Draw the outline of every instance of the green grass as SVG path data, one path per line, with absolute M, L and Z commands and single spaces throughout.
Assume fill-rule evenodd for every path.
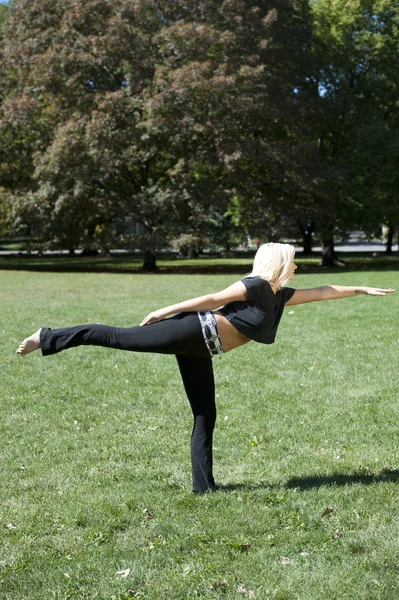
M 220 488 L 216 493 L 198 497 L 191 494 L 189 451 L 191 415 L 173 357 L 126 353 L 99 348 L 79 348 L 45 359 L 38 353 L 21 358 L 14 353 L 19 341 L 41 325 L 53 327 L 84 322 L 101 322 L 123 326 L 136 323 L 150 310 L 178 300 L 222 288 L 238 278 L 233 275 L 152 275 L 4 272 L 0 273 L 1 330 L 0 443 L 0 598 L 9 600 L 86 599 L 187 599 L 328 600 L 332 599 L 393 600 L 399 597 L 398 503 L 399 499 L 399 421 L 397 367 L 399 340 L 397 325 L 399 294 L 382 298 L 360 297 L 331 302 L 298 306 L 286 311 L 274 346 L 249 344 L 214 361 L 217 386 L 218 418 L 215 436 L 215 476 Z M 330 283 L 399 287 L 398 271 L 298 275 L 295 285 L 301 288 Z M 131 569 L 126 579 L 116 571 Z

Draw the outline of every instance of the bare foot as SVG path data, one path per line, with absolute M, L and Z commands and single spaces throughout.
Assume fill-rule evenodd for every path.
M 17 351 L 15 351 L 19 354 L 27 354 L 32 352 L 40 348 L 40 337 L 41 327 L 37 332 L 33 334 L 29 337 L 22 341 Z

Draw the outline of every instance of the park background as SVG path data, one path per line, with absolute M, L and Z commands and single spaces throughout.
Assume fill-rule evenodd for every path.
M 167 2 L 119 0 L 111 3 L 104 0 L 64 3 L 51 0 L 38 2 L 19 1 L 0 5 L 1 32 L 0 57 L 0 231 L 4 248 L 16 240 L 29 250 L 63 249 L 108 255 L 112 249 L 141 250 L 144 269 L 154 270 L 158 250 L 174 249 L 192 257 L 206 250 L 231 250 L 256 246 L 262 240 L 296 240 L 309 255 L 314 237 L 321 246 L 323 265 L 335 264 L 334 235 L 343 238 L 352 230 L 361 230 L 366 237 L 380 236 L 384 225 L 389 254 L 398 225 L 398 86 L 399 60 L 398 5 L 392 0 L 316 0 Z
M 80 322 L 104 322 L 125 327 L 138 322 L 152 309 L 223 288 L 249 272 L 256 247 L 263 241 L 290 241 L 298 247 L 296 287 L 330 284 L 398 287 L 398 156 L 399 4 L 393 0 L 156 1 L 152 0 L 16 0 L 0 4 L 0 292 L 2 343 L 0 347 L 0 598 L 5 600 L 90 599 L 112 600 L 141 599 L 393 600 L 399 596 L 398 446 L 397 363 L 398 358 L 397 295 L 298 306 L 285 313 L 275 346 L 247 345 L 215 362 L 219 414 L 215 436 L 215 469 L 219 491 L 197 498 L 190 493 L 189 450 L 191 415 L 172 357 L 78 349 L 44 362 L 40 356 L 18 357 L 13 353 L 21 339 L 42 325 L 62 326 Z

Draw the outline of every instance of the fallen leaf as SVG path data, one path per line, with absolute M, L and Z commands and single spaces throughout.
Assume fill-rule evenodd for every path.
M 327 516 L 334 512 L 334 508 L 330 507 L 326 507 L 322 513 L 321 515 L 322 517 Z
M 225 580 L 221 580 L 223 581 L 217 581 L 212 583 L 211 585 L 211 589 L 215 590 L 219 590 L 225 592 L 227 591 L 227 581 Z
M 117 571 L 116 574 L 123 578 L 127 578 L 128 577 L 130 573 L 130 569 L 128 567 L 128 569 Z
M 241 552 L 246 552 L 251 548 L 251 544 L 240 544 L 240 548 L 239 546 Z
M 337 529 L 332 535 L 334 539 L 338 539 L 342 537 L 342 533 Z
M 291 559 L 289 559 L 289 558 L 282 556 L 280 556 L 280 564 L 285 565 L 293 564 L 292 563 Z

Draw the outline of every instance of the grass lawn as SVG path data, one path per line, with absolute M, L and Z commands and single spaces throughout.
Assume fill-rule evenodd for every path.
M 359 297 L 286 309 L 274 346 L 252 343 L 214 360 L 217 387 L 218 417 L 214 442 L 216 494 L 192 496 L 189 449 L 192 418 L 173 357 L 126 353 L 99 348 L 77 348 L 46 359 L 38 353 L 24 357 L 14 354 L 19 341 L 42 325 L 54 327 L 93 321 L 124 326 L 135 324 L 153 308 L 222 288 L 236 280 L 238 275 L 154 275 L 90 273 L 44 273 L 0 271 L 1 332 L 0 441 L 0 598 L 8 600 L 86 599 L 121 600 L 132 598 L 147 600 L 225 599 L 322 600 L 341 599 L 394 600 L 399 597 L 399 421 L 397 364 L 398 350 L 399 273 L 393 270 L 298 275 L 294 286 L 307 287 L 330 283 L 397 287 L 397 294 L 383 298 Z

